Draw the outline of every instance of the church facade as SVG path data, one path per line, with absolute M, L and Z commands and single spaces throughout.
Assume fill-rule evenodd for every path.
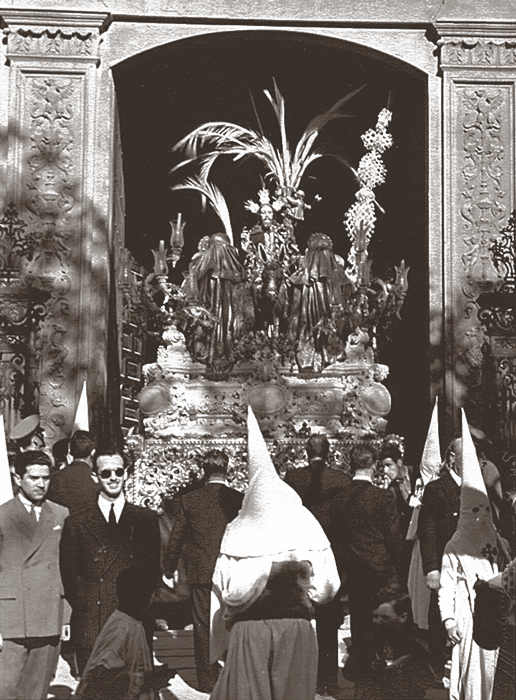
M 302 2 L 138 0 L 77 1 L 67 10 L 58 2 L 34 1 L 0 7 L 4 37 L 0 73 L 1 178 L 0 183 L 0 361 L 2 410 L 8 426 L 37 409 L 51 442 L 69 435 L 83 382 L 87 381 L 91 420 L 97 421 L 104 414 L 110 381 L 109 343 L 114 293 L 117 298 L 121 400 L 127 427 L 138 424 L 138 403 L 144 343 L 130 302 L 133 269 L 151 268 L 145 256 L 165 235 L 159 227 L 177 214 L 173 198 L 144 183 L 157 170 L 168 194 L 173 144 L 203 121 L 234 120 L 245 113 L 235 94 L 259 86 L 269 89 L 276 78 L 295 109 L 314 117 L 327 92 L 370 86 L 370 96 L 357 106 L 358 133 L 366 132 L 368 111 L 385 105 L 393 112 L 393 181 L 376 195 L 386 218 L 394 216 L 393 247 L 412 269 L 407 297 L 407 330 L 393 339 L 391 354 L 394 375 L 390 388 L 396 432 L 414 431 L 407 415 L 415 416 L 424 437 L 434 397 L 439 396 L 444 439 L 460 431 L 459 408 L 466 405 L 470 421 L 510 449 L 516 436 L 516 326 L 512 301 L 516 283 L 514 260 L 516 65 L 516 9 L 512 1 L 489 2 L 488 9 L 470 0 L 430 0 Z M 373 255 L 379 260 L 391 247 L 386 226 Z

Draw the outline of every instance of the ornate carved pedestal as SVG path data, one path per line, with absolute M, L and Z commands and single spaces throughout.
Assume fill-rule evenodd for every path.
M 199 475 L 197 457 L 209 449 L 222 448 L 230 455 L 230 482 L 237 488 L 244 489 L 247 482 L 247 405 L 254 409 L 276 465 L 279 471 L 306 464 L 304 445 L 311 431 L 325 433 L 331 442 L 331 463 L 338 468 L 347 468 L 349 450 L 354 443 L 369 442 L 379 446 L 387 423 L 385 417 L 390 409 L 390 395 L 381 382 L 387 375 L 387 366 L 372 363 L 366 354 L 360 361 L 334 364 L 319 373 L 301 374 L 291 367 L 283 367 L 277 372 L 260 362 L 239 363 L 223 379 L 207 378 L 205 366 L 191 362 L 182 334 L 174 329 L 164 334 L 169 346 L 160 348 L 157 363 L 145 366 L 146 384 L 139 398 L 142 410 L 158 408 L 144 420 L 147 438 L 128 439 L 128 445 L 136 452 L 137 462 L 136 474 L 130 486 L 131 496 L 135 502 L 159 507 L 162 496 L 171 496 L 194 475 Z

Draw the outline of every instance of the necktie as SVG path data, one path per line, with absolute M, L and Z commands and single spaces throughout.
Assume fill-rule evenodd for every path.
M 109 521 L 108 521 L 110 526 L 116 526 L 117 524 L 116 518 L 114 510 L 114 505 L 112 502 L 109 514 Z
M 30 508 L 29 514 L 31 526 L 31 536 L 32 538 L 35 534 L 37 528 L 38 522 L 36 513 L 34 505 L 31 505 Z

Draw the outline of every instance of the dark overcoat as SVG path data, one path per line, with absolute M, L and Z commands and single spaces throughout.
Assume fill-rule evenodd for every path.
M 297 468 L 288 470 L 284 481 L 293 488 L 301 498 L 303 503 L 313 514 L 319 522 L 333 545 L 335 541 L 330 519 L 330 501 L 343 491 L 348 491 L 352 483 L 350 475 L 339 469 L 335 469 L 325 466 L 318 469 L 309 465 L 309 467 Z
M 92 470 L 89 464 L 81 460 L 74 460 L 70 465 L 52 474 L 48 493 L 48 499 L 67 507 L 71 513 L 81 510 L 92 505 L 97 497 L 99 492 L 99 485 L 92 479 Z
M 179 497 L 175 512 L 176 516 L 165 559 L 165 572 L 171 576 L 176 569 L 181 555 L 186 567 L 186 578 L 189 585 L 205 585 L 211 582 L 223 535 L 227 524 L 235 518 L 239 512 L 244 494 L 221 483 L 207 482 L 204 486 Z
M 456 530 L 460 512 L 460 488 L 446 469 L 439 478 L 427 484 L 424 491 L 418 523 L 418 536 L 420 543 L 423 571 L 425 575 L 432 571 L 441 571 L 443 553 L 446 545 Z
M 143 568 L 158 581 L 160 570 L 160 536 L 157 513 L 126 502 L 117 525 L 114 529 L 108 525 L 97 503 L 93 504 L 89 509 L 73 514 L 66 520 L 60 547 L 60 565 L 66 598 L 72 607 L 71 627 L 72 641 L 77 648 L 91 648 L 104 623 L 117 606 L 116 582 L 119 572 L 130 567 Z
M 344 556 L 344 566 L 349 576 L 358 570 L 376 575 L 381 580 L 387 580 L 393 569 L 398 569 L 401 563 L 403 542 L 399 526 L 399 518 L 395 498 L 388 490 L 382 489 L 365 480 L 354 480 L 348 489 L 335 497 L 330 504 L 330 511 L 333 527 L 339 538 Z

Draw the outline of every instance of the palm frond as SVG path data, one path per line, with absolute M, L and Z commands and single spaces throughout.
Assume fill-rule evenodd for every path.
M 193 189 L 199 192 L 202 198 L 206 198 L 210 203 L 222 223 L 230 241 L 233 245 L 233 236 L 230 216 L 226 201 L 220 189 L 215 185 L 207 181 L 203 180 L 198 176 L 192 176 L 186 178 L 183 182 L 171 188 L 173 190 Z
M 172 149 L 172 151 L 183 151 L 188 158 L 195 159 L 198 157 L 200 152 L 208 146 L 212 148 L 222 148 L 241 143 L 252 141 L 261 136 L 258 133 L 252 130 L 230 122 L 208 122 L 195 129 L 177 143 Z
M 273 107 L 278 123 L 280 131 L 281 150 L 282 156 L 283 168 L 287 177 L 287 174 L 290 169 L 290 160 L 291 162 L 289 146 L 286 134 L 285 111 L 285 101 L 277 86 L 275 79 L 273 77 L 274 91 L 274 98 L 268 90 L 264 90 L 264 93 Z
M 294 154 L 293 161 L 302 160 L 309 152 L 324 126 L 334 119 L 339 118 L 346 118 L 350 115 L 340 113 L 340 109 L 351 99 L 363 89 L 366 85 L 362 85 L 361 87 L 349 93 L 338 101 L 329 109 L 325 112 L 313 118 L 308 125 L 299 141 Z

